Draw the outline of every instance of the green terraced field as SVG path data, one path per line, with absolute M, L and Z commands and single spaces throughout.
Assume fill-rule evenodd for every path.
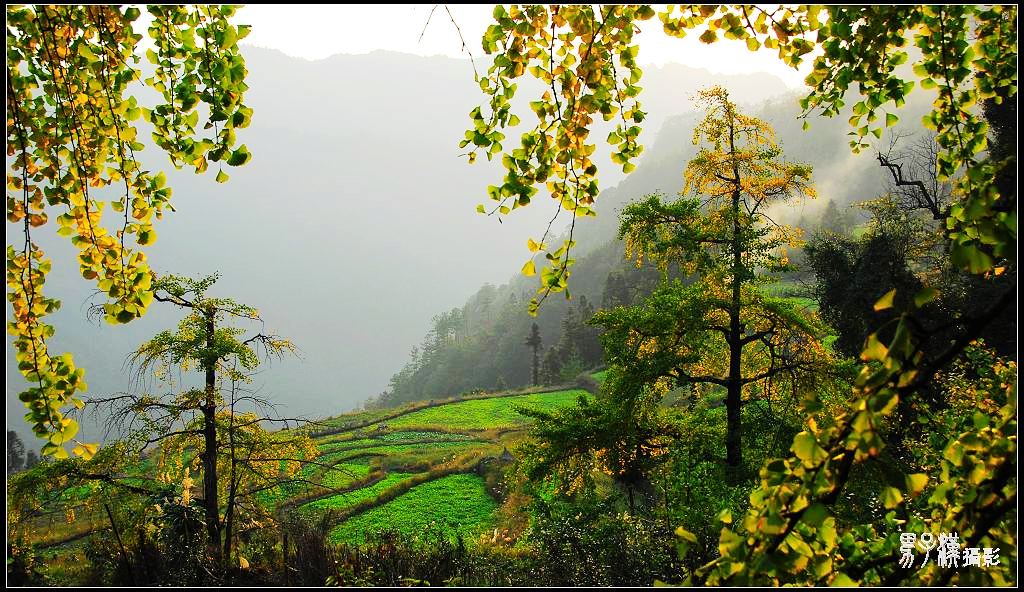
M 394 413 L 396 409 L 376 409 L 374 410 L 364 411 L 338 416 L 320 421 L 318 426 L 310 430 L 314 432 L 321 430 L 332 428 L 338 428 L 351 425 L 355 425 L 366 422 L 370 422 Z
M 385 422 L 389 428 L 400 428 L 438 426 L 450 429 L 475 429 L 504 428 L 522 426 L 530 420 L 513 409 L 517 405 L 549 411 L 573 405 L 580 395 L 588 395 L 584 390 L 570 390 L 505 397 L 499 397 L 464 401 L 420 410 L 393 419 Z
M 456 533 L 470 537 L 488 527 L 499 504 L 486 493 L 483 480 L 479 476 L 468 474 L 455 474 L 416 486 L 406 493 L 383 505 L 368 510 L 349 519 L 331 531 L 328 539 L 334 543 L 362 544 L 366 534 L 388 530 L 396 530 L 409 534 L 419 534 L 432 527 L 438 527 L 453 537 Z
M 364 463 L 351 463 L 345 462 L 326 469 L 313 465 L 305 465 L 300 474 L 302 478 L 317 482 L 330 489 L 342 489 L 366 477 L 370 472 L 370 467 Z M 311 487 L 308 483 L 300 482 L 290 482 L 282 485 L 276 489 L 259 492 L 256 497 L 264 507 L 271 509 L 281 502 L 293 497 L 309 492 Z
M 332 441 L 322 442 L 318 441 L 318 447 L 323 454 L 327 454 L 377 445 L 381 442 L 377 440 L 369 438 L 358 438 L 339 441 Z
M 497 455 L 501 449 L 500 440 L 472 436 L 462 431 L 524 428 L 532 420 L 516 411 L 519 406 L 550 411 L 573 405 L 580 395 L 589 396 L 583 389 L 466 400 L 413 410 L 389 419 L 382 419 L 387 413 L 380 413 L 381 423 L 325 436 L 316 441 L 323 454 L 317 460 L 324 464 L 338 463 L 353 474 L 367 476 L 371 466 L 395 469 L 374 485 L 320 499 L 301 506 L 301 512 L 309 514 L 332 510 L 345 510 L 372 500 L 415 475 L 407 467 L 427 467 L 465 452 L 478 452 L 482 455 Z M 490 523 L 497 504 L 486 492 L 482 481 L 477 475 L 460 473 L 420 484 L 385 504 L 362 511 L 334 528 L 329 537 L 332 542 L 362 543 L 367 533 L 389 529 L 415 534 L 432 527 L 453 537 L 458 534 L 471 536 Z M 337 425 L 352 425 L 373 415 L 363 412 L 357 416 L 341 416 L 330 420 Z M 386 429 L 377 431 L 380 424 L 386 425 Z M 345 487 L 332 483 L 324 483 L 334 487 Z
M 301 469 L 297 480 L 257 494 L 258 503 L 270 511 L 291 500 L 298 503 L 301 513 L 312 514 L 333 510 L 343 511 L 365 506 L 396 486 L 409 486 L 408 479 L 424 480 L 434 476 L 425 474 L 445 465 L 444 471 L 451 472 L 450 460 L 457 459 L 461 470 L 470 470 L 479 458 L 498 455 L 508 443 L 507 431 L 525 429 L 532 420 L 515 410 L 519 406 L 549 411 L 573 405 L 580 395 L 588 396 L 584 390 L 550 392 L 477 398 L 428 406 L 418 402 L 400 408 L 367 411 L 337 416 L 308 431 L 324 431 L 326 423 L 335 428 L 315 440 L 320 452 L 314 463 L 307 464 Z M 458 473 L 419 484 L 388 503 L 358 513 L 332 532 L 331 541 L 361 542 L 364 533 L 392 527 L 412 534 L 421 532 L 432 523 L 442 533 L 471 535 L 490 522 L 497 503 L 486 494 L 481 478 L 469 473 Z M 303 498 L 323 492 L 343 490 L 352 487 L 378 470 L 386 471 L 384 478 L 368 486 L 304 503 Z M 91 486 L 79 486 L 65 490 L 59 503 L 72 504 L 88 495 Z M 139 469 L 140 473 L 152 469 L 155 460 L 147 459 Z M 320 483 L 323 490 L 308 482 Z
M 788 298 L 801 306 L 809 311 L 816 312 L 820 309 L 817 300 L 811 298 L 800 296 L 790 296 Z
M 429 445 L 435 442 L 455 442 L 470 441 L 472 437 L 464 434 L 429 431 L 403 431 L 382 434 L 371 438 L 362 438 L 343 440 L 328 441 L 318 444 L 319 449 L 325 454 L 350 450 L 381 447 L 391 444 L 420 444 Z
M 362 438 L 362 435 L 357 431 L 349 431 L 315 438 L 315 441 L 322 444 L 351 441 Z
M 321 483 L 326 487 L 333 489 L 337 489 L 347 487 L 357 481 L 366 477 L 369 473 L 369 467 L 361 464 L 347 463 L 339 463 L 323 473 Z
M 770 296 L 787 298 L 789 300 L 810 311 L 815 312 L 819 310 L 819 306 L 816 300 L 805 295 L 806 291 L 797 284 L 793 282 L 780 282 L 759 288 L 765 294 Z
M 440 441 L 450 441 L 469 440 L 473 437 L 465 434 L 436 431 L 397 431 L 386 433 L 377 437 L 374 439 L 389 442 L 394 442 L 398 443 L 405 442 Z
M 373 455 L 369 455 L 365 456 L 361 456 L 347 459 L 345 464 L 355 464 L 364 465 L 368 467 L 372 459 L 375 458 Z
M 455 441 L 451 442 L 430 442 L 407 444 L 388 444 L 382 443 L 370 446 L 336 452 L 320 457 L 320 462 L 328 462 L 338 460 L 347 460 L 368 454 L 379 455 L 392 455 L 410 452 L 441 450 L 445 452 L 463 450 L 479 445 L 479 442 L 467 441 Z M 324 461 L 329 457 L 330 461 Z
M 381 493 L 413 475 L 409 473 L 388 473 L 383 479 L 372 485 L 349 492 L 339 494 L 314 501 L 301 506 L 302 511 L 308 513 L 327 510 L 344 510 L 363 501 L 377 497 Z
M 350 449 L 323 454 L 315 460 L 320 465 L 329 465 L 347 460 L 354 454 Z M 310 475 L 317 474 L 327 469 L 324 467 L 311 464 L 308 470 Z

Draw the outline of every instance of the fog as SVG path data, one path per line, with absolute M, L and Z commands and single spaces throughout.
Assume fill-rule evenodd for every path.
M 341 55 L 317 61 L 291 58 L 273 50 L 243 47 L 249 71 L 246 101 L 255 111 L 251 127 L 237 134 L 255 156 L 246 167 L 225 169 L 232 177 L 226 184 L 214 183 L 215 171 L 202 176 L 172 169 L 164 155 L 150 149 L 142 157 L 147 168 L 167 171 L 176 210 L 157 223 L 158 241 L 146 251 L 155 272 L 197 276 L 222 273 L 211 293 L 256 306 L 266 323 L 264 329 L 294 340 L 300 355 L 264 365 L 254 384 L 261 395 L 278 403 L 284 415 L 314 417 L 348 411 L 382 390 L 427 329 L 432 315 L 460 304 L 482 284 L 506 282 L 528 257 L 525 238 L 542 234 L 555 206 L 539 197 L 533 206 L 517 210 L 502 222 L 475 213 L 476 204 L 486 201 L 486 187 L 502 179 L 502 167 L 482 159 L 470 166 L 457 145 L 470 121 L 467 113 L 483 99 L 468 60 L 378 52 L 365 55 Z M 45 291 L 63 301 L 63 308 L 48 319 L 57 329 L 49 344 L 51 353 L 72 352 L 79 367 L 86 368 L 87 398 L 128 390 L 132 386 L 123 361 L 134 348 L 157 332 L 174 327 L 184 313 L 156 302 L 143 319 L 117 326 L 87 321 L 86 310 L 96 288 L 78 274 L 74 246 L 55 235 L 52 223 L 33 234 L 54 263 Z M 768 75 L 720 76 L 680 66 L 647 69 L 641 99 L 649 115 L 641 141 L 650 145 L 666 118 L 691 110 L 689 98 L 697 89 L 717 83 L 729 84 L 739 102 L 757 103 L 786 91 L 781 81 Z M 16 395 L 24 387 L 7 337 L 8 428 L 17 430 L 31 448 L 36 441 L 21 418 L 25 411 Z M 623 176 L 604 158 L 601 180 L 604 187 L 614 186 Z M 85 423 L 83 439 L 99 439 L 99 426 Z M 525 122 L 533 118 L 522 99 L 518 112 Z M 519 94 L 527 96 L 529 84 L 523 83 Z M 518 136 L 509 132 L 506 146 Z

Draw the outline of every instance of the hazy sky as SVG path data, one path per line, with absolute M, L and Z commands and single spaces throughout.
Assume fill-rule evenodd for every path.
M 247 5 L 238 12 L 235 23 L 252 25 L 252 32 L 242 43 L 281 50 L 287 55 L 314 60 L 340 53 L 359 54 L 381 49 L 431 56 L 465 57 L 459 35 L 443 5 L 438 5 L 424 33 L 424 28 L 435 4 L 416 5 Z M 740 42 L 726 40 L 710 45 L 700 43 L 695 34 L 682 39 L 670 38 L 661 31 L 661 22 L 656 18 L 643 23 L 638 41 L 640 46 L 639 60 L 641 64 L 663 65 L 670 61 L 725 74 L 766 72 L 779 76 L 789 87 L 800 88 L 809 69 L 805 66 L 802 73 L 783 65 L 774 52 L 767 50 L 751 52 Z M 483 33 L 492 21 L 493 4 L 487 5 L 451 5 L 449 9 L 474 57 L 484 55 L 479 43 Z

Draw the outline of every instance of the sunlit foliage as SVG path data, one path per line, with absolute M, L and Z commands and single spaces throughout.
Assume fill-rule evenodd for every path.
M 673 5 L 656 12 L 667 35 L 679 37 L 698 33 L 702 42 L 713 43 L 722 38 L 743 41 L 750 50 L 774 49 L 785 64 L 796 67 L 813 57 L 813 70 L 805 81 L 812 89 L 801 102 L 805 117 L 817 111 L 826 116 L 842 114 L 852 92 L 862 96 L 852 107 L 852 149 L 866 148 L 865 138 L 897 123 L 899 109 L 915 85 L 939 95 L 923 124 L 937 133 L 940 179 L 949 179 L 962 170 L 955 189 L 962 198 L 951 210 L 947 221 L 955 262 L 976 274 L 992 269 L 999 258 L 1012 257 L 1016 231 L 1015 203 L 994 191 L 993 178 L 1008 163 L 985 157 L 987 126 L 975 104 L 987 99 L 1008 100 L 1016 95 L 1016 8 L 1011 6 L 802 6 L 794 8 L 741 5 Z M 572 215 L 591 215 L 599 191 L 594 153 L 598 143 L 588 136 L 595 116 L 622 120 L 606 140 L 613 149 L 611 158 L 629 173 L 643 148 L 636 142 L 645 113 L 639 109 L 642 73 L 636 61 L 640 46 L 633 41 L 638 23 L 656 16 L 651 6 L 515 6 L 495 8 L 494 21 L 483 37 L 484 51 L 495 56 L 492 68 L 479 82 L 488 103 L 472 111 L 473 127 L 462 144 L 491 157 L 500 154 L 507 173 L 502 184 L 488 190 L 495 209 L 477 208 L 483 212 L 506 214 L 516 207 L 528 205 L 536 192 L 543 187 Z M 538 122 L 512 150 L 503 145 L 503 130 L 520 123 L 510 104 L 519 87 L 515 80 L 528 74 L 543 84 L 544 91 L 530 102 Z M 560 249 L 545 253 L 551 262 L 541 277 L 540 294 L 566 289 L 572 235 Z M 911 44 L 920 54 L 911 71 L 899 67 L 909 61 Z M 530 240 L 531 250 L 545 249 L 547 245 Z
M 237 146 L 235 130 L 249 126 L 252 110 L 243 103 L 246 69 L 237 44 L 249 28 L 228 23 L 236 8 L 229 6 L 150 6 L 153 21 L 147 33 L 156 47 L 145 52 L 155 74 L 142 82 L 159 92 L 160 101 L 150 109 L 140 104 L 131 86 L 141 79 L 141 36 L 133 30 L 141 11 L 135 7 L 66 5 L 7 7 L 7 146 L 12 165 L 7 175 L 7 220 L 23 226 L 23 244 L 7 246 L 7 282 L 13 315 L 7 329 L 15 338 L 19 370 L 31 385 L 19 395 L 29 410 L 26 417 L 36 434 L 49 440 L 42 452 L 62 458 L 68 454 L 62 445 L 73 440 L 79 426 L 65 414 L 65 406 L 82 404 L 76 394 L 85 390 L 84 370 L 76 367 L 70 353 L 51 355 L 46 345 L 55 328 L 42 320 L 60 307 L 60 300 L 43 294 L 43 286 L 52 265 L 31 235 L 34 229 L 56 222 L 58 235 L 69 237 L 78 252 L 79 272 L 104 294 L 103 314 L 110 323 L 126 323 L 143 315 L 153 299 L 152 274 L 143 248 L 156 241 L 155 221 L 172 208 L 165 174 L 144 169 L 136 154 L 145 147 L 136 124 L 141 118 L 153 126 L 152 141 L 167 153 L 176 169 L 186 166 L 200 173 L 216 164 L 219 182 L 227 179 L 222 165 L 242 166 L 252 157 L 244 145 Z M 80 443 L 73 452 L 88 457 L 96 446 Z M 109 202 L 109 217 L 102 216 Z
M 817 413 L 794 439 L 790 457 L 766 463 L 746 516 L 721 531 L 719 558 L 693 573 L 693 582 L 722 584 L 987 583 L 1014 582 L 1015 561 L 981 570 L 903 570 L 891 559 L 898 548 L 898 528 L 921 529 L 923 523 L 902 516 L 908 502 L 933 478 L 943 483 L 921 510 L 929 532 L 957 532 L 967 546 L 1016 546 L 1012 528 L 1016 518 L 1016 380 L 989 381 L 978 386 L 1000 407 L 947 439 L 941 472 L 907 474 L 903 486 L 885 489 L 882 499 L 890 510 L 885 525 L 840 525 L 830 510 L 848 483 L 852 469 L 878 457 L 885 446 L 882 431 L 901 400 L 913 401 L 923 385 L 955 360 L 992 319 L 1013 302 L 1013 289 L 962 321 L 957 334 L 943 339 L 941 355 L 926 359 L 921 345 L 930 338 L 915 321 L 916 311 L 936 299 L 940 286 L 928 286 L 914 294 L 884 334 L 872 333 L 866 341 L 850 403 L 843 413 Z M 944 234 L 953 264 L 970 273 L 1000 275 L 1016 263 L 1016 192 L 997 189 L 996 178 L 1004 167 L 1015 166 L 1015 158 L 987 153 L 988 127 L 978 103 L 1017 100 L 1017 9 L 1013 6 L 835 6 L 768 7 L 744 6 L 670 6 L 658 14 L 667 35 L 699 34 L 702 42 L 713 43 L 721 37 L 744 41 L 751 50 L 775 49 L 783 62 L 794 67 L 813 56 L 813 70 L 806 80 L 811 89 L 802 102 L 806 116 L 816 112 L 831 117 L 845 112 L 846 100 L 858 93 L 861 98 L 850 106 L 851 146 L 856 152 L 868 146 L 865 139 L 898 122 L 898 109 L 915 86 L 936 92 L 932 110 L 921 122 L 936 134 L 938 181 L 952 181 L 954 191 Z M 485 37 L 485 50 L 496 55 L 493 73 L 506 82 L 527 72 L 543 80 L 544 73 L 528 68 L 534 60 L 553 69 L 555 56 L 570 50 L 559 36 L 561 6 L 503 9 Z M 631 38 L 617 11 L 612 19 L 592 8 L 577 8 L 589 23 L 587 44 L 599 48 L 594 59 L 586 51 L 567 78 L 577 95 L 612 96 L 640 81 L 634 77 L 587 77 L 579 75 L 620 55 L 634 62 L 635 48 L 621 49 Z M 507 126 L 512 115 L 484 119 L 482 148 L 493 149 L 498 139 L 486 137 Z M 552 93 L 532 103 L 536 112 L 565 112 L 561 98 Z M 545 276 L 564 279 L 571 257 L 564 251 Z M 568 163 L 574 152 L 560 145 L 545 158 Z M 507 183 L 503 188 L 510 196 L 529 196 L 535 189 Z M 895 293 L 890 291 L 875 304 L 875 310 L 893 309 Z M 596 165 L 582 187 L 596 195 Z M 636 21 L 653 16 L 653 9 L 637 8 L 630 13 Z M 499 90 L 491 83 L 485 94 L 515 94 L 509 83 Z M 511 178 L 520 164 L 511 158 L 504 162 Z M 909 70 L 899 67 L 909 61 L 911 44 L 917 57 Z M 694 537 L 681 531 L 682 540 L 688 545 Z M 542 276 L 541 293 L 551 291 Z M 573 128 L 576 138 L 589 130 Z M 527 50 L 542 44 L 547 52 Z

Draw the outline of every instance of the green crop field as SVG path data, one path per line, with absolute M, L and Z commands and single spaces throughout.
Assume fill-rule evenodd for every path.
M 800 296 L 790 296 L 789 299 L 795 302 L 804 308 L 810 311 L 815 312 L 819 311 L 819 305 L 817 300 L 811 298 Z
M 332 543 L 362 544 L 366 534 L 388 530 L 396 530 L 409 534 L 421 533 L 435 526 L 453 537 L 456 533 L 470 537 L 488 526 L 499 504 L 487 494 L 482 479 L 476 475 L 455 474 L 416 486 L 388 503 L 371 509 L 349 519 L 331 531 L 329 538 Z
M 330 465 L 347 460 L 357 453 L 350 450 L 343 450 L 341 451 L 326 453 L 317 458 L 316 462 L 322 466 L 310 465 L 303 470 L 308 471 L 308 474 L 313 475 L 328 470 L 321 465 Z
M 450 429 L 479 429 L 515 427 L 523 425 L 531 420 L 516 411 L 514 406 L 521 406 L 549 411 L 573 405 L 579 396 L 589 394 L 582 390 L 570 390 L 505 397 L 499 397 L 471 400 L 428 408 L 403 415 L 386 422 L 389 428 L 440 426 Z
M 306 513 L 329 510 L 344 510 L 366 500 L 374 498 L 404 480 L 413 475 L 409 473 L 389 473 L 384 478 L 370 486 L 320 499 L 301 506 L 301 510 Z
M 394 413 L 396 409 L 374 409 L 376 410 L 362 411 L 338 416 L 318 421 L 319 425 L 311 429 L 312 432 L 333 428 L 342 428 L 346 426 L 357 425 L 361 423 L 371 422 Z
M 375 439 L 387 442 L 401 443 L 406 442 L 443 441 L 450 441 L 469 440 L 473 438 L 466 434 L 455 433 L 440 431 L 397 431 L 386 433 L 375 438 Z
M 405 431 L 399 432 L 387 433 L 370 438 L 362 438 L 330 441 L 318 444 L 319 449 L 325 454 L 344 451 L 385 446 L 389 444 L 420 444 L 429 445 L 435 442 L 458 442 L 472 440 L 471 436 L 463 434 L 432 431 Z
M 311 517 L 329 511 L 356 511 L 344 523 L 337 525 L 331 535 L 331 541 L 361 542 L 367 532 L 391 528 L 414 534 L 432 527 L 449 535 L 471 535 L 490 524 L 497 504 L 485 491 L 481 478 L 471 473 L 451 473 L 453 460 L 461 470 L 469 471 L 480 458 L 497 456 L 516 439 L 514 433 L 527 428 L 532 419 L 517 412 L 518 406 L 549 411 L 573 405 L 585 390 L 563 391 L 484 397 L 439 404 L 414 403 L 399 408 L 365 411 L 337 416 L 303 431 L 312 432 L 332 431 L 314 439 L 321 453 L 314 461 L 303 466 L 295 481 L 256 494 L 257 501 L 269 512 L 291 501 L 298 504 L 299 512 Z M 73 528 L 59 524 L 48 537 L 57 540 L 82 532 L 87 533 L 106 526 L 99 514 L 94 524 L 83 515 Z M 70 507 L 89 497 L 92 485 L 68 487 L 55 502 L 55 508 Z M 410 486 L 409 479 L 424 481 L 385 503 L 379 498 L 396 494 L 393 489 Z M 385 471 L 384 478 L 363 487 L 356 485 L 380 469 Z M 138 470 L 140 474 L 152 470 L 155 461 L 149 458 Z M 437 478 L 431 473 L 441 469 L 446 476 Z M 318 494 L 327 496 L 313 501 L 305 501 Z
M 372 455 L 392 455 L 410 452 L 416 452 L 428 450 L 437 450 L 445 453 L 468 449 L 480 444 L 470 441 L 454 441 L 452 442 L 430 442 L 407 444 L 379 444 L 332 453 L 321 457 L 321 461 L 328 458 L 332 461 L 354 459 L 361 456 Z
M 321 475 L 321 483 L 326 487 L 333 489 L 343 488 L 348 486 L 358 480 L 366 477 L 369 473 L 369 467 L 365 465 L 349 463 L 341 463 L 330 468 Z
M 314 465 L 306 465 L 300 474 L 302 478 L 312 481 L 332 490 L 345 488 L 366 477 L 370 472 L 369 464 L 344 462 L 325 469 Z M 257 498 L 263 506 L 269 509 L 290 498 L 309 492 L 313 486 L 303 481 L 291 481 L 274 489 L 258 492 Z
M 322 442 L 318 441 L 318 447 L 324 455 L 331 453 L 377 445 L 379 441 L 369 438 L 357 438 L 338 441 L 332 441 Z
M 797 283 L 793 281 L 782 281 L 777 283 L 765 286 L 761 286 L 760 289 L 765 295 L 785 298 L 810 311 L 818 311 L 819 305 L 816 300 L 807 296 L 807 290 Z

